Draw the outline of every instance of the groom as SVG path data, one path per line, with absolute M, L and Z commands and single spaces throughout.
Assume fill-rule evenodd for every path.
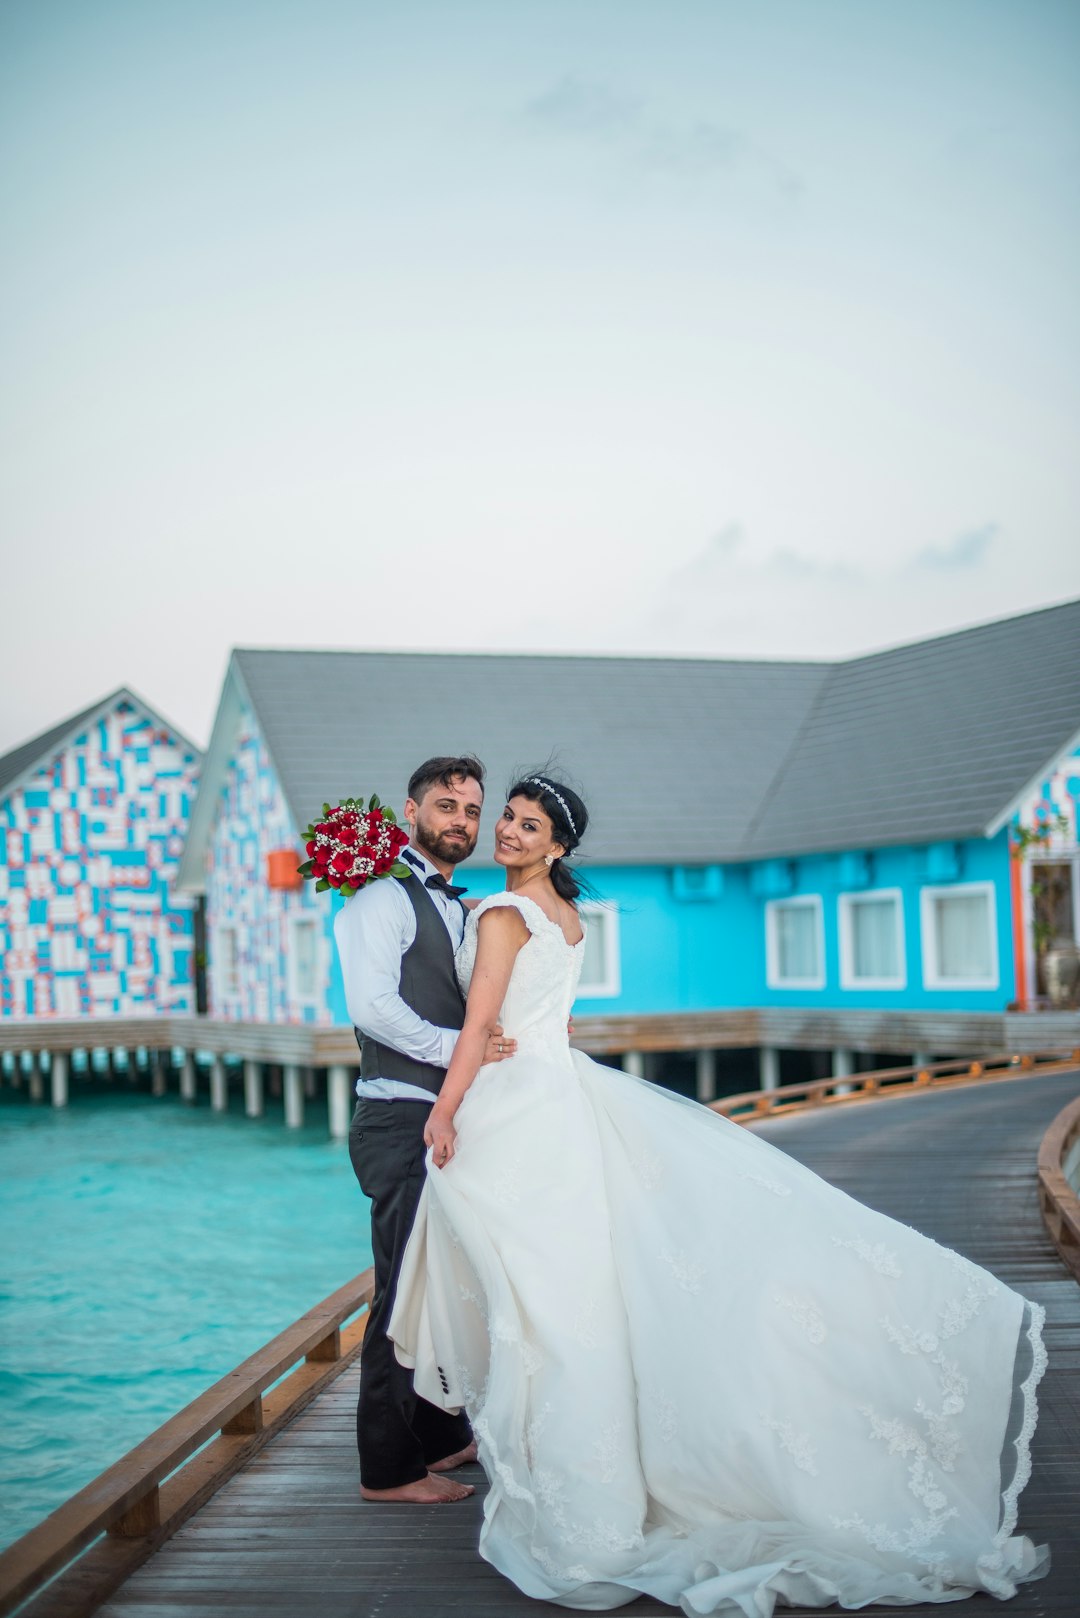
M 361 1065 L 349 1142 L 352 1166 L 371 1207 L 375 1287 L 362 1351 L 357 1426 L 362 1496 L 368 1499 L 433 1503 L 464 1498 L 474 1490 L 441 1474 L 476 1457 L 466 1416 L 452 1416 L 418 1397 L 386 1334 L 402 1260 L 424 1183 L 425 1153 L 423 1134 L 430 1107 L 439 1091 L 464 1019 L 464 1003 L 454 971 L 454 955 L 462 940 L 466 915 L 459 889 L 446 880 L 475 847 L 483 803 L 483 766 L 473 757 L 429 758 L 410 777 L 404 811 L 412 839 L 399 857 L 413 869 L 406 879 L 387 878 L 367 884 L 339 911 L 334 928 L 348 1010 L 361 1047 Z M 511 1055 L 516 1047 L 496 1029 L 488 1043 L 487 1062 Z

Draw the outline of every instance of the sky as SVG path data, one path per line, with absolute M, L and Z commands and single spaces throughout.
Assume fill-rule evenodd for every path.
M 230 648 L 239 645 L 838 658 L 1080 596 L 1080 7 L 1072 0 L 290 0 L 3 0 L 0 35 L 0 752 L 126 684 L 201 744 L 207 740 Z

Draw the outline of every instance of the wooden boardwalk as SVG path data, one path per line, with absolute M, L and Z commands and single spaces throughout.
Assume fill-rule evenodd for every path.
M 1040 1137 L 1055 1115 L 1080 1089 L 1080 1073 L 1058 1074 L 932 1094 L 917 1094 L 783 1117 L 759 1127 L 762 1135 L 858 1198 L 956 1248 L 1047 1307 L 1050 1367 L 1043 1384 L 1034 1476 L 1021 1502 L 1021 1529 L 1052 1547 L 1053 1567 L 1048 1579 L 1024 1588 L 1006 1608 L 984 1596 L 953 1608 L 921 1606 L 893 1609 L 920 1618 L 950 1610 L 968 1614 L 1080 1616 L 1080 1288 L 1063 1267 L 1045 1235 L 1036 1202 L 1035 1163 Z M 433 1508 L 365 1505 L 359 1501 L 353 1431 L 357 1370 L 343 1375 L 139 1570 L 100 1610 L 100 1618 L 424 1618 L 474 1613 L 483 1618 L 509 1618 L 558 1608 L 524 1598 L 475 1555 L 483 1479 L 478 1467 L 460 1474 L 478 1483 L 478 1496 L 464 1505 Z M 627 1609 L 638 1618 L 657 1618 L 674 1610 L 643 1598 Z

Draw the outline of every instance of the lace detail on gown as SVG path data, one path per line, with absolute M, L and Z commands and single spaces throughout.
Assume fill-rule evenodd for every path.
M 502 1026 L 518 1040 L 518 1055 L 532 1054 L 566 1065 L 570 1064 L 567 1026 L 584 956 L 584 928 L 581 943 L 569 945 L 559 925 L 550 919 L 539 905 L 525 896 L 503 892 L 488 897 L 469 913 L 462 943 L 456 958 L 456 971 L 463 991 L 467 994 L 475 964 L 480 918 L 493 908 L 514 908 L 523 918 L 531 936 L 520 952 L 501 1013 Z
M 480 1553 L 532 1598 L 601 1611 L 646 1593 L 696 1615 L 730 1610 L 767 1618 L 778 1600 L 794 1606 L 942 1603 L 979 1590 L 1003 1597 L 1046 1569 L 1046 1554 L 1014 1534 L 1018 1498 L 1028 1478 L 1038 1382 L 1045 1366 L 1040 1311 L 969 1261 L 845 1196 L 766 1143 L 707 1109 L 591 1061 L 568 1045 L 567 1024 L 583 955 L 531 899 L 499 893 L 471 911 L 457 965 L 464 988 L 471 981 L 480 919 L 493 906 L 514 906 L 529 927 L 502 1008 L 502 1024 L 519 1045 L 514 1058 L 482 1068 L 458 1109 L 455 1159 L 429 1174 L 401 1274 L 389 1332 L 424 1398 L 469 1412 L 489 1481 Z

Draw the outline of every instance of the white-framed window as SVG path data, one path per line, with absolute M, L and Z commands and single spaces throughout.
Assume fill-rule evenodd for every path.
M 240 993 L 240 966 L 238 928 L 233 924 L 222 924 L 215 929 L 217 962 L 216 971 L 216 981 L 219 998 L 223 1000 L 237 998 Z
M 287 954 L 287 997 L 290 1004 L 304 1006 L 318 1003 L 322 986 L 323 969 L 322 934 L 318 917 L 313 914 L 295 914 L 288 917 Z
M 928 989 L 990 989 L 998 987 L 999 975 L 995 889 L 992 882 L 967 883 L 925 887 L 921 891 L 921 927 L 924 987 Z
M 766 974 L 768 986 L 773 988 L 822 989 L 825 985 L 823 909 L 821 895 L 808 895 L 767 901 L 765 907 L 766 939 Z
M 618 996 L 621 990 L 619 935 L 619 920 L 617 911 L 611 905 L 585 904 L 578 909 L 585 931 L 584 959 L 577 991 L 578 998 L 601 998 Z
M 906 987 L 905 943 L 902 894 L 900 889 L 869 889 L 839 896 L 838 907 L 841 987 L 848 989 L 901 989 Z

